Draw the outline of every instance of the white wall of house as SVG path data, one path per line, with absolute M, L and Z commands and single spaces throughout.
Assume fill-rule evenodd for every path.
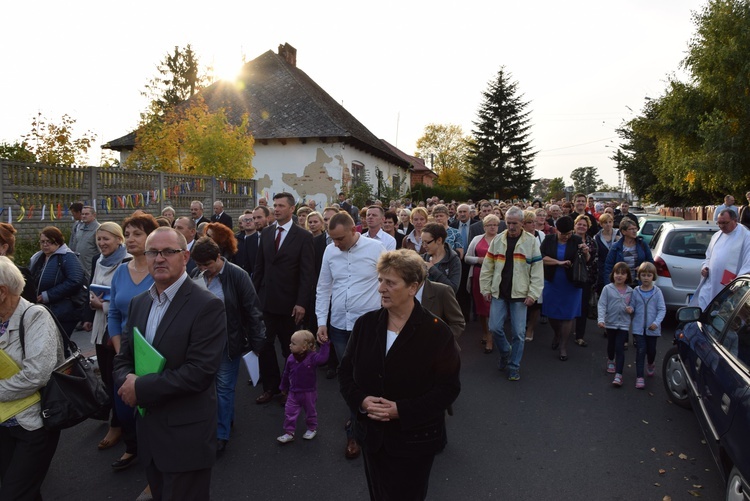
M 311 140 L 304 143 L 300 140 L 292 139 L 283 144 L 276 140 L 269 140 L 267 144 L 256 141 L 254 147 L 256 153 L 252 163 L 255 170 L 256 192 L 255 202 L 260 197 L 272 198 L 274 194 L 282 192 L 292 193 L 298 201 L 314 199 L 319 207 L 324 207 L 331 202 L 337 201 L 337 196 L 340 191 L 348 192 L 356 169 L 363 169 L 367 171 L 367 178 L 373 189 L 373 193 L 377 194 L 377 170 L 381 171 L 385 183 L 389 186 L 393 186 L 394 175 L 399 177 L 401 193 L 405 193 L 411 185 L 410 180 L 410 171 L 352 146 L 339 142 L 327 143 L 317 140 Z M 121 163 L 129 156 L 130 152 L 120 152 Z
M 357 169 L 366 169 L 368 179 L 373 188 L 373 192 L 377 194 L 377 170 L 379 169 L 388 186 L 392 186 L 393 176 L 399 176 L 399 180 L 407 179 L 401 186 L 401 192 L 406 191 L 410 185 L 409 171 L 354 147 L 340 142 L 330 143 L 314 140 L 304 143 L 298 140 L 287 140 L 286 144 L 273 140 L 267 144 L 257 141 L 254 146 L 256 154 L 253 160 L 253 166 L 256 170 L 256 188 L 258 197 L 270 197 L 279 192 L 290 192 L 298 199 L 314 199 L 319 207 L 337 200 L 338 192 L 347 190 Z

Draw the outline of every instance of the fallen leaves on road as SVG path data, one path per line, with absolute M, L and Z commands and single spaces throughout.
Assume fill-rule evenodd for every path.
M 672 500 L 671 496 L 667 495 L 665 495 L 662 500 L 663 501 L 672 501 Z
M 688 490 L 688 493 L 695 497 L 701 497 L 701 493 L 699 491 L 693 490 Z
M 683 453 L 681 453 L 678 455 L 679 459 L 683 460 L 687 460 L 688 458 L 688 456 Z
M 654 447 L 650 449 L 653 453 L 656 453 L 657 451 L 655 447 Z
M 664 454 L 667 456 L 673 456 L 674 454 L 674 452 L 672 451 L 668 451 Z
M 658 471 L 660 475 L 662 475 L 666 474 L 666 470 L 664 469 L 659 469 Z
M 644 420 L 642 420 L 643 423 L 647 425 L 649 424 L 648 421 Z

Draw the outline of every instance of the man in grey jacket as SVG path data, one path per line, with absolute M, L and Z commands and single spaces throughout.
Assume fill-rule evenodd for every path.
M 99 250 L 96 241 L 96 232 L 100 225 L 96 218 L 96 209 L 92 206 L 84 206 L 81 212 L 81 223 L 75 233 L 71 238 L 69 246 L 72 251 L 77 253 L 85 274 L 87 281 L 90 279 L 93 258 L 99 254 Z

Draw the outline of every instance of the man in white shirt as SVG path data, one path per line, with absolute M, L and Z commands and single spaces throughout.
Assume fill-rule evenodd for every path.
M 316 314 L 318 321 L 318 335 L 328 336 L 339 358 L 343 355 L 345 349 L 355 322 L 362 314 L 380 308 L 381 300 L 378 291 L 377 263 L 385 249 L 380 241 L 359 234 L 350 215 L 344 212 L 333 215 L 328 224 L 328 232 L 334 244 L 326 246 L 316 291 Z M 352 459 L 359 455 L 359 447 L 354 439 L 351 424 L 353 420 L 347 424 L 347 440 L 346 457 Z M 330 327 L 326 322 L 330 308 Z
M 366 215 L 366 221 L 368 226 L 368 230 L 365 236 L 380 241 L 383 245 L 387 251 L 396 250 L 396 239 L 381 229 L 385 218 L 385 211 L 381 206 L 373 205 L 368 208 Z
M 717 207 L 714 213 L 714 221 L 718 221 L 718 218 L 721 212 L 725 209 L 729 209 L 733 210 L 737 214 L 739 214 L 739 210 L 735 203 L 736 203 L 735 198 L 731 195 L 726 195 L 724 198 L 724 204 Z

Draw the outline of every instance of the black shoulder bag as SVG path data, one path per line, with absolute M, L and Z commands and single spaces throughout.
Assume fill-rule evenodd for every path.
M 68 338 L 69 345 L 72 353 L 62 364 L 54 369 L 46 386 L 41 389 L 41 413 L 45 429 L 51 430 L 60 430 L 71 427 L 91 417 L 103 420 L 108 419 L 111 399 L 101 380 L 95 373 L 92 366 L 81 353 L 76 344 Z M 45 305 L 32 305 L 22 315 L 20 320 L 19 335 L 23 355 L 25 359 L 25 333 L 24 318 L 25 314 L 31 307 L 38 306 L 45 308 L 54 320 L 60 336 L 64 338 L 68 337 L 66 333 L 55 316 Z

